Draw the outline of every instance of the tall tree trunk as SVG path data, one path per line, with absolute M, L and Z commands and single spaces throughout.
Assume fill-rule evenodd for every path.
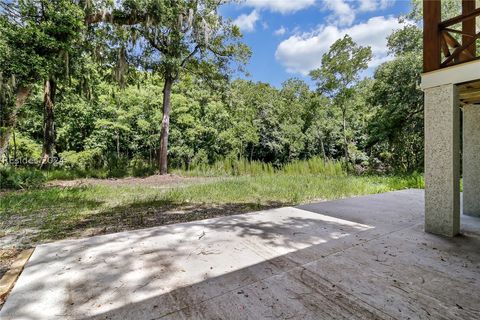
M 41 162 L 40 166 L 43 168 L 49 164 L 49 159 L 53 158 L 53 154 L 55 143 L 54 113 L 54 109 L 56 89 L 56 83 L 54 79 L 50 78 L 45 81 L 44 86 L 44 120 L 43 131 L 44 135 L 43 144 L 43 148 Z
M 152 167 L 153 166 L 152 161 L 152 148 L 150 144 L 149 145 L 149 165 Z
M 15 132 L 16 131 L 12 130 L 12 135 L 14 147 L 13 152 L 13 161 L 16 165 L 17 155 L 17 146 Z
M 163 92 L 163 115 L 161 131 L 160 138 L 159 163 L 160 174 L 164 175 L 168 173 L 168 148 L 169 126 L 171 106 L 171 91 L 173 83 L 173 79 L 167 78 L 165 80 Z
M 120 157 L 120 141 L 119 132 L 120 131 L 116 130 L 116 143 L 117 159 L 121 158 Z
M 344 108 L 342 111 L 343 130 L 343 138 L 344 150 L 345 164 L 348 165 L 349 160 L 348 143 L 347 139 L 347 135 L 346 130 L 347 132 L 346 114 L 346 110 Z
M 17 90 L 15 94 L 16 95 L 15 104 L 12 112 L 8 115 L 6 120 L 4 124 L 2 124 L 3 128 L 0 128 L 0 160 L 4 154 L 7 149 L 11 133 L 16 124 L 17 118 L 17 114 L 20 109 L 24 104 L 31 92 L 31 88 L 21 86 Z

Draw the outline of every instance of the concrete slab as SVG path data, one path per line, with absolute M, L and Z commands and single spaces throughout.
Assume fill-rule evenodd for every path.
M 449 319 L 480 319 L 480 287 L 480 219 L 472 217 L 465 218 L 464 235 L 453 240 L 423 233 L 423 190 L 407 190 L 397 192 L 322 203 L 295 208 L 291 207 L 83 239 L 38 246 L 0 313 L 0 319 L 221 319 L 396 319 L 400 318 Z

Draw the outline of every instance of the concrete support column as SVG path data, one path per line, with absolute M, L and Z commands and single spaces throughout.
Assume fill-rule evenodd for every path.
M 480 217 L 480 105 L 466 105 L 463 109 L 463 210 L 464 214 Z
M 424 89 L 425 93 L 425 231 L 436 234 L 451 237 L 459 234 L 460 224 L 460 115 L 458 91 L 453 83 Z

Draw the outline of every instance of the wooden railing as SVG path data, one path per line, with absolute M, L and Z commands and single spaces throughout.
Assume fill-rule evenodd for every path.
M 441 22 L 441 0 L 424 0 L 424 72 L 432 71 L 458 64 L 478 59 L 476 43 L 480 37 L 480 33 L 476 32 L 476 17 L 480 16 L 480 8 L 476 8 L 476 4 L 475 0 L 462 0 L 462 14 L 453 18 Z M 454 26 L 461 23 L 461 30 L 454 28 Z

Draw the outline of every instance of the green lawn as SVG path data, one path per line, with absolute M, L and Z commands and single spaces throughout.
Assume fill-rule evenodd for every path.
M 54 187 L 21 191 L 10 191 L 1 193 L 0 216 L 0 246 L 6 247 L 16 245 L 29 246 L 48 241 L 106 233 L 195 220 L 218 216 L 240 213 L 268 208 L 335 199 L 358 195 L 378 193 L 407 188 L 423 188 L 423 180 L 421 176 L 399 177 L 374 177 L 302 175 L 274 174 L 276 175 L 228 177 L 209 182 L 163 190 L 150 187 L 124 187 L 102 186 L 80 187 Z

